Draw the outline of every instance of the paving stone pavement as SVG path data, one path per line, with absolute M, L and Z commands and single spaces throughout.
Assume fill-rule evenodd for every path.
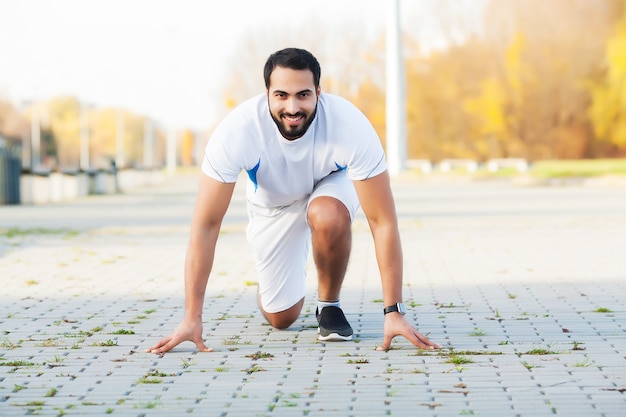
M 417 416 L 626 416 L 626 187 L 527 187 L 500 181 L 402 177 L 393 181 L 405 255 L 405 301 L 410 307 L 409 317 L 445 349 L 435 352 L 420 351 L 398 338 L 387 353 L 374 350 L 381 342 L 383 320 L 379 277 L 371 238 L 362 215 L 355 219 L 353 253 L 342 293 L 342 305 L 355 330 L 355 342 L 323 343 L 316 341 L 314 266 L 309 263 L 308 294 L 302 316 L 288 331 L 277 331 L 265 324 L 257 308 L 254 264 L 244 234 L 246 221 L 243 188 L 238 186 L 220 238 L 205 305 L 205 338 L 213 353 L 199 353 L 189 342 L 162 356 L 142 352 L 174 328 L 183 314 L 182 269 L 196 182 L 192 175 L 170 177 L 164 185 L 115 196 L 94 196 L 67 203 L 42 206 L 0 207 L 0 329 L 0 416 L 43 415 L 179 416 Z

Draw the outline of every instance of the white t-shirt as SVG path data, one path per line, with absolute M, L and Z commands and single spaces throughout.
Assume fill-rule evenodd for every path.
M 284 207 L 307 197 L 319 181 L 333 172 L 346 169 L 350 180 L 362 180 L 381 174 L 387 167 L 383 149 L 377 134 L 368 120 L 352 103 L 338 96 L 322 93 L 319 97 L 316 116 L 305 135 L 295 140 L 290 141 L 284 138 L 271 118 L 266 95 L 262 94 L 247 100 L 230 112 L 216 128 L 207 144 L 202 169 L 205 174 L 218 181 L 230 183 L 235 182 L 243 169 L 248 173 L 247 196 L 249 202 L 260 207 Z

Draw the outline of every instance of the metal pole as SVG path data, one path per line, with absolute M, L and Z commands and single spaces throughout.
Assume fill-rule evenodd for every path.
M 32 105 L 31 130 L 31 157 L 30 166 L 31 172 L 38 169 L 41 165 L 41 156 L 40 152 L 41 136 L 41 128 L 39 106 L 39 102 L 38 104 L 34 99 Z
M 176 97 L 176 87 L 175 66 L 178 61 L 177 53 L 178 31 L 174 26 L 171 26 L 169 40 L 170 42 L 168 67 L 169 85 L 169 104 L 172 108 L 169 114 L 175 114 L 177 109 L 175 107 L 177 102 Z M 166 161 L 167 173 L 170 175 L 175 175 L 177 162 L 176 152 L 177 148 L 176 139 L 176 132 L 170 121 L 170 125 L 166 127 L 167 131 L 166 142 Z
M 173 175 L 176 173 L 176 133 L 172 127 L 168 128 L 167 141 L 167 170 L 168 174 Z
M 148 118 L 145 123 L 144 134 L 144 158 L 143 165 L 144 169 L 152 169 L 153 162 L 152 158 L 152 154 L 153 148 L 152 150 L 153 136 L 153 126 L 152 121 Z
M 406 155 L 406 125 L 405 78 L 402 49 L 401 32 L 399 16 L 399 0 L 388 0 L 386 48 L 386 138 L 387 156 L 390 175 L 395 176 L 405 169 Z
M 118 169 L 123 167 L 125 163 L 124 156 L 124 137 L 125 125 L 124 116 L 121 110 L 117 110 L 116 131 L 116 145 L 115 162 Z
M 84 172 L 90 168 L 89 134 L 88 112 L 85 105 L 81 103 L 80 108 L 80 160 L 79 162 L 80 170 Z

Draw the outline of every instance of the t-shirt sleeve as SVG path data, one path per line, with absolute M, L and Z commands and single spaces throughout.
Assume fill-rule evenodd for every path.
M 348 177 L 353 180 L 364 180 L 378 175 L 384 172 L 387 168 L 387 164 L 384 151 L 380 140 L 375 130 L 369 121 L 359 109 L 350 104 L 349 116 L 345 119 L 351 121 L 345 125 L 345 133 L 341 136 L 348 138 L 350 142 L 347 164 Z
M 245 141 L 245 127 L 235 122 L 239 117 L 236 110 L 220 122 L 212 134 L 206 146 L 201 167 L 202 171 L 208 176 L 218 181 L 226 183 L 235 183 L 244 165 L 245 151 L 241 148 Z
M 205 149 L 203 160 L 201 167 L 202 171 L 208 176 L 218 181 L 228 183 L 236 182 L 237 174 L 235 174 L 236 169 L 234 169 L 225 147 L 223 145 L 224 141 L 214 134 L 213 134 L 209 140 Z

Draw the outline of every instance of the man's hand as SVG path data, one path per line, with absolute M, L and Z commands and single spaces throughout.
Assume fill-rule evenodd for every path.
M 440 346 L 432 342 L 425 336 L 418 332 L 416 328 L 408 322 L 403 315 L 394 312 L 385 315 L 384 332 L 384 337 L 383 344 L 376 349 L 380 351 L 386 351 L 390 349 L 392 339 L 397 336 L 403 336 L 415 346 L 422 349 L 440 349 Z
M 157 343 L 153 346 L 145 350 L 145 352 L 159 354 L 168 352 L 179 344 L 185 341 L 190 341 L 194 343 L 201 352 L 212 352 L 213 348 L 208 348 L 204 343 L 202 337 L 203 329 L 201 319 L 195 320 L 190 320 L 184 319 L 175 330 L 168 336 Z

